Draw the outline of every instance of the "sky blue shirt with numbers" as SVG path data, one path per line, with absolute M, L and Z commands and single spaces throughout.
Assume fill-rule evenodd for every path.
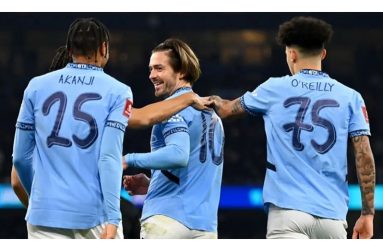
M 217 232 L 217 214 L 220 194 L 223 165 L 224 132 L 221 120 L 214 111 L 198 111 L 191 107 L 188 107 L 166 121 L 153 127 L 151 138 L 151 152 L 127 154 L 126 159 L 128 166 L 152 169 L 149 190 L 143 206 L 142 220 L 154 215 L 165 215 L 179 221 L 190 229 Z M 170 98 L 175 97 L 191 90 L 191 88 L 180 88 Z
M 326 73 L 313 70 L 303 70 L 296 75 L 277 78 L 271 78 L 259 86 L 252 92 L 245 93 L 240 99 L 243 109 L 252 114 L 261 114 L 264 118 L 267 141 L 267 170 L 265 179 L 263 196 L 265 204 L 272 203 L 280 207 L 303 211 L 321 217 L 334 219 L 345 220 L 348 207 L 347 160 L 347 151 L 348 137 L 363 135 L 370 135 L 367 113 L 364 102 L 360 94 L 354 90 L 329 77 Z
M 26 89 L 17 122 L 13 156 L 15 165 L 24 186 L 30 195 L 29 204 L 26 220 L 33 225 L 72 229 L 87 229 L 106 222 L 118 225 L 121 219 L 120 204 L 122 144 L 124 132 L 128 122 L 129 112 L 133 99 L 130 87 L 118 81 L 105 73 L 102 68 L 83 64 L 69 64 L 64 68 L 32 79 Z M 33 168 L 34 173 L 32 184 L 30 184 L 30 172 Z

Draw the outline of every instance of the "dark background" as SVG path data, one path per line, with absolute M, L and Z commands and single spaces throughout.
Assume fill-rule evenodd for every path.
M 151 49 L 168 37 L 177 37 L 187 42 L 199 57 L 203 74 L 193 89 L 202 96 L 216 94 L 228 99 L 238 98 L 246 91 L 251 91 L 271 76 L 278 77 L 289 73 L 285 60 L 284 49 L 276 44 L 275 37 L 279 24 L 297 15 L 309 15 L 321 18 L 332 24 L 335 32 L 331 43 L 327 48 L 328 53 L 322 69 L 339 81 L 355 89 L 362 94 L 368 109 L 372 134 L 371 143 L 375 158 L 377 172 L 377 183 L 383 184 L 383 177 L 380 167 L 383 156 L 383 103 L 380 96 L 383 90 L 383 13 L 378 13 L 1 13 L 0 21 L 0 183 L 10 183 L 11 159 L 14 128 L 24 89 L 32 77 L 46 73 L 57 48 L 65 43 L 67 30 L 71 22 L 78 17 L 97 17 L 111 30 L 111 58 L 104 71 L 131 86 L 134 94 L 134 107 L 140 107 L 155 101 L 152 85 L 148 79 L 148 65 Z M 241 185 L 262 186 L 265 171 L 266 147 L 262 118 L 247 116 L 238 120 L 224 121 L 226 137 L 224 164 L 223 185 Z M 244 210 L 219 210 L 219 238 L 264 238 L 266 230 L 266 214 L 261 210 L 242 209 Z M 26 233 L 23 209 L 0 209 L 0 238 L 26 238 Z M 124 144 L 124 153 L 149 151 L 150 129 L 127 131 Z M 123 210 L 129 217 L 126 227 L 131 238 L 138 237 L 137 219 L 140 213 L 139 209 L 123 201 Z M 375 238 L 383 238 L 383 226 L 382 212 L 378 211 L 375 217 Z M 349 183 L 357 184 L 353 154 L 349 155 Z M 348 215 L 349 234 L 360 212 L 351 210 Z M 129 173 L 138 172 L 133 169 Z

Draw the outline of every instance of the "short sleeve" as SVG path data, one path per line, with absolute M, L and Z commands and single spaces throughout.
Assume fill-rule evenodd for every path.
M 35 123 L 34 112 L 33 93 L 34 93 L 30 85 L 25 89 L 22 102 L 17 120 L 17 122 L 16 127 L 22 130 L 34 130 Z
M 269 108 L 271 99 L 269 90 L 268 89 L 269 84 L 267 83 L 271 80 L 268 80 L 262 84 L 257 87 L 254 91 L 250 92 L 246 92 L 240 99 L 241 105 L 245 111 L 252 115 L 263 114 L 265 114 Z
M 366 106 L 362 97 L 359 93 L 355 92 L 354 98 L 350 104 L 350 121 L 348 131 L 349 129 L 349 136 L 352 137 L 364 135 L 370 135 L 370 131 L 368 115 Z
M 128 86 L 127 88 L 124 92 L 124 93 L 118 96 L 116 101 L 112 107 L 110 113 L 106 122 L 106 126 L 111 127 L 113 127 L 122 131 L 125 131 L 125 129 L 127 125 L 131 114 L 131 110 L 133 105 L 133 95 L 130 88 Z
M 187 123 L 185 120 L 185 118 L 179 113 L 174 115 L 169 119 L 167 120 L 163 128 L 163 131 L 162 131 L 164 139 L 166 140 L 167 137 L 173 134 L 182 132 L 189 133 Z

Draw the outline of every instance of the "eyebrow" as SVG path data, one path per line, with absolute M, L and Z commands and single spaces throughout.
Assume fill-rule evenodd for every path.
M 156 64 L 151 66 L 150 64 L 149 67 L 149 68 L 153 68 L 164 67 L 164 65 L 162 64 Z

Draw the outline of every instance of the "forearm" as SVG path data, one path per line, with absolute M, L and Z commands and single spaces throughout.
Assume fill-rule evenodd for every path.
M 27 208 L 28 206 L 28 202 L 29 198 L 28 195 L 22 185 L 19 178 L 16 170 L 14 166 L 12 167 L 11 176 L 11 184 L 14 191 L 16 195 L 23 205 Z
M 214 102 L 214 107 L 217 114 L 223 119 L 242 114 L 244 113 L 244 109 L 242 107 L 240 102 L 240 98 L 238 98 L 234 100 L 228 100 L 222 99 L 218 96 L 211 96 Z
M 121 184 L 122 170 L 119 165 L 121 165 L 119 161 L 112 161 L 105 159 L 101 159 L 99 162 L 99 168 L 100 180 L 101 188 L 104 199 L 104 207 L 106 211 L 107 219 L 108 223 L 118 226 L 121 220 L 121 214 L 119 209 Z
M 107 219 L 108 223 L 118 226 L 121 220 L 120 203 L 120 195 L 122 171 L 121 165 L 122 159 L 122 152 L 123 132 L 114 128 L 106 127 L 104 131 L 100 152 L 100 157 L 98 164 L 100 179 L 101 188 L 104 199 L 104 207 L 106 211 Z
M 159 102 L 153 103 L 141 108 L 132 108 L 132 114 L 129 120 L 128 127 L 131 128 L 139 128 L 151 126 L 158 123 L 170 118 L 171 116 L 175 114 L 194 103 L 194 98 L 196 94 L 192 92 L 187 93 L 171 99 L 166 100 Z
M 31 191 L 32 182 L 33 178 L 33 173 L 32 160 L 35 143 L 34 138 L 34 131 L 24 131 L 16 128 L 14 143 L 13 154 L 13 165 L 17 171 L 18 177 L 27 194 L 29 195 Z
M 373 155 L 370 147 L 369 138 L 366 136 L 360 136 L 354 137 L 352 139 L 354 145 L 354 149 L 356 165 L 356 170 L 359 183 L 361 191 L 362 201 L 362 215 L 372 215 L 375 213 L 374 204 L 374 197 L 376 177 L 375 176 L 375 165 Z
M 134 153 L 125 155 L 125 159 L 129 167 L 134 167 L 146 169 L 161 170 L 167 170 L 177 168 L 181 168 L 187 166 L 189 158 L 189 154 L 185 150 L 180 147 L 176 145 L 167 145 L 167 146 L 159 149 L 153 152 L 147 153 Z

